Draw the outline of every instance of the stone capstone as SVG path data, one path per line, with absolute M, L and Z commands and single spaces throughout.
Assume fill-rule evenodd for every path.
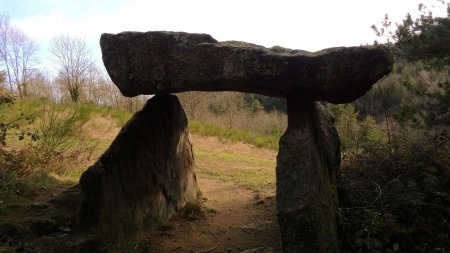
M 137 112 L 126 124 L 101 158 L 81 176 L 80 181 L 83 197 L 81 208 L 81 223 L 90 227 L 97 227 L 99 233 L 104 241 L 111 241 L 129 237 L 139 232 L 152 230 L 170 218 L 174 213 L 188 202 L 196 199 L 197 185 L 196 177 L 193 165 L 194 160 L 186 116 L 177 97 L 173 95 L 159 94 L 150 99 L 141 111 Z
M 378 47 L 350 47 L 333 48 L 315 52 L 310 52 L 279 47 L 266 48 L 258 45 L 236 41 L 219 42 L 207 34 L 195 34 L 179 32 L 123 32 L 118 34 L 103 34 L 100 39 L 103 61 L 112 80 L 125 96 L 134 96 L 142 94 L 155 94 L 163 92 L 206 91 L 237 91 L 254 93 L 271 96 L 286 97 L 293 94 L 303 100 L 314 101 L 327 101 L 335 103 L 344 103 L 353 101 L 369 90 L 376 81 L 391 71 L 393 63 L 392 57 L 386 48 Z

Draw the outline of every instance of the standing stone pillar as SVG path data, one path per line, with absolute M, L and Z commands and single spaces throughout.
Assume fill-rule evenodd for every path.
M 79 178 L 83 196 L 81 211 L 81 225 L 97 228 L 98 233 L 103 240 L 109 242 L 130 237 L 143 231 L 151 230 L 167 220 L 179 209 L 196 197 L 197 183 L 193 164 L 194 160 L 189 135 L 187 119 L 180 103 L 176 96 L 165 94 L 158 94 L 149 100 L 141 111 L 137 112 L 126 124 L 121 130 L 106 152 Z
M 333 253 L 340 252 L 339 245 L 336 216 L 337 206 L 336 179 L 340 163 L 339 144 L 339 138 L 333 124 L 332 116 L 320 103 L 308 101 L 296 96 L 287 97 L 288 110 L 288 127 L 280 141 L 276 170 L 277 200 L 278 219 L 280 226 L 284 253 L 297 252 L 304 252 Z

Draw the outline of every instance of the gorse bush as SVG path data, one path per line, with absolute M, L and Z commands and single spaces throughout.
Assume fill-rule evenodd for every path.
M 5 89 L 0 88 L 0 116 L 1 114 L 0 123 L 0 148 L 6 145 L 7 135 L 12 133 L 19 138 L 17 139 L 22 141 L 25 137 L 29 137 L 33 141 L 37 141 L 38 137 L 28 126 L 32 124 L 36 116 L 31 113 L 28 114 L 23 112 L 22 110 L 12 113 L 4 113 L 7 111 L 11 111 L 16 109 L 12 109 L 15 100 L 13 96 L 4 90 Z
M 358 136 L 358 146 L 363 149 L 366 149 L 374 145 L 384 145 L 388 142 L 388 137 L 386 133 L 382 130 L 375 120 L 373 116 L 369 115 L 360 123 L 359 127 Z
M 387 134 L 382 129 L 373 116 L 367 115 L 365 119 L 361 121 L 358 120 L 359 115 L 352 104 L 340 104 L 336 105 L 332 104 L 327 104 L 326 107 L 335 117 L 335 122 L 334 124 L 338 132 L 341 142 L 341 150 L 343 158 L 347 159 L 356 154 L 358 154 L 363 151 L 365 147 L 381 144 L 385 144 L 387 141 Z
M 345 163 L 342 169 L 342 181 L 340 186 L 343 191 L 341 198 L 342 221 L 345 245 L 349 252 L 446 252 L 450 247 L 450 164 L 450 143 L 446 132 L 436 135 L 428 135 L 423 132 L 412 137 L 403 132 L 393 136 L 390 143 L 371 145 L 366 146 L 363 151 Z
M 74 127 L 80 117 L 78 109 L 73 110 L 64 105 L 59 105 L 53 104 L 51 105 L 45 105 L 40 111 L 40 119 L 37 125 L 41 138 L 40 143 L 41 148 L 50 152 L 64 152 L 74 145 L 74 141 L 71 137 L 75 136 L 79 130 Z
M 2 135 L 3 147 L 1 156 L 4 161 L 10 160 L 15 157 L 20 159 L 20 161 L 5 163 L 5 167 L 11 173 L 19 175 L 23 175 L 22 171 L 26 171 L 34 173 L 41 168 L 45 168 L 47 172 L 52 171 L 58 172 L 68 166 L 66 162 L 70 160 L 72 165 L 77 162 L 89 158 L 94 150 L 96 144 L 95 140 L 87 140 L 84 136 L 83 131 L 85 123 L 90 119 L 92 111 L 87 109 L 89 107 L 72 104 L 57 104 L 41 99 L 32 99 L 28 100 L 18 100 L 13 103 L 5 104 L 0 106 L 0 111 L 2 118 L 7 123 L 2 123 Z M 20 170 L 15 166 L 7 166 L 12 163 L 22 164 Z
M 47 164 L 53 160 L 64 159 L 64 156 L 69 156 L 76 159 L 76 155 L 80 153 L 83 145 L 80 133 L 84 124 L 88 118 L 78 107 L 70 107 L 65 104 L 44 104 L 41 108 L 39 114 L 40 115 L 39 119 L 36 123 L 36 128 L 40 138 L 34 146 L 34 157 L 39 164 Z

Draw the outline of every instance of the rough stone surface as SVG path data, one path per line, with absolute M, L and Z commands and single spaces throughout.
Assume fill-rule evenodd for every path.
M 80 180 L 80 184 L 84 197 L 81 209 L 81 222 L 85 225 L 97 227 L 100 235 L 104 241 L 112 241 L 128 237 L 139 232 L 153 229 L 170 218 L 177 210 L 196 197 L 197 183 L 193 163 L 193 155 L 188 130 L 187 119 L 178 99 L 174 95 L 159 94 L 149 100 L 142 110 L 138 112 L 127 122 L 111 145 L 98 161 L 83 174 Z
M 305 102 L 295 97 L 288 97 L 288 127 L 280 141 L 276 171 L 277 183 L 277 211 L 284 252 L 300 252 L 335 253 L 340 251 L 336 217 L 337 205 L 336 180 L 340 163 L 339 138 L 333 124 L 333 119 L 329 112 L 318 102 Z
M 285 97 L 293 94 L 304 100 L 314 101 L 319 100 L 340 103 L 350 102 L 364 94 L 379 79 L 390 72 L 393 62 L 392 57 L 386 49 L 379 47 L 356 47 L 328 49 L 313 53 L 300 50 L 293 50 L 280 47 L 267 48 L 249 43 L 234 41 L 218 42 L 208 34 L 193 34 L 178 32 L 125 32 L 117 34 L 102 34 L 100 41 L 104 63 L 112 80 L 126 97 L 142 94 L 154 94 L 162 92 L 205 91 L 236 91 L 256 93 L 263 95 Z

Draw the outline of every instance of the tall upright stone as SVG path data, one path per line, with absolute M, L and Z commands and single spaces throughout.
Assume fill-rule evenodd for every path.
M 80 177 L 80 184 L 84 198 L 81 209 L 81 224 L 96 227 L 100 235 L 104 241 L 112 241 L 129 237 L 143 231 L 152 230 L 167 220 L 179 209 L 183 207 L 186 203 L 195 199 L 197 187 L 196 177 L 193 165 L 194 159 L 189 134 L 187 119 L 179 101 L 175 95 L 159 94 L 150 99 L 141 111 L 137 112 L 126 124 L 101 158 Z
M 277 159 L 276 176 L 277 194 L 276 192 L 278 218 L 281 234 L 284 252 L 333 253 L 339 252 L 338 226 L 336 218 L 338 201 L 336 190 L 336 180 L 340 163 L 340 145 L 339 138 L 333 124 L 332 117 L 324 107 L 317 102 L 305 102 L 293 96 L 287 98 L 288 108 L 288 128 L 280 140 L 279 151 Z

